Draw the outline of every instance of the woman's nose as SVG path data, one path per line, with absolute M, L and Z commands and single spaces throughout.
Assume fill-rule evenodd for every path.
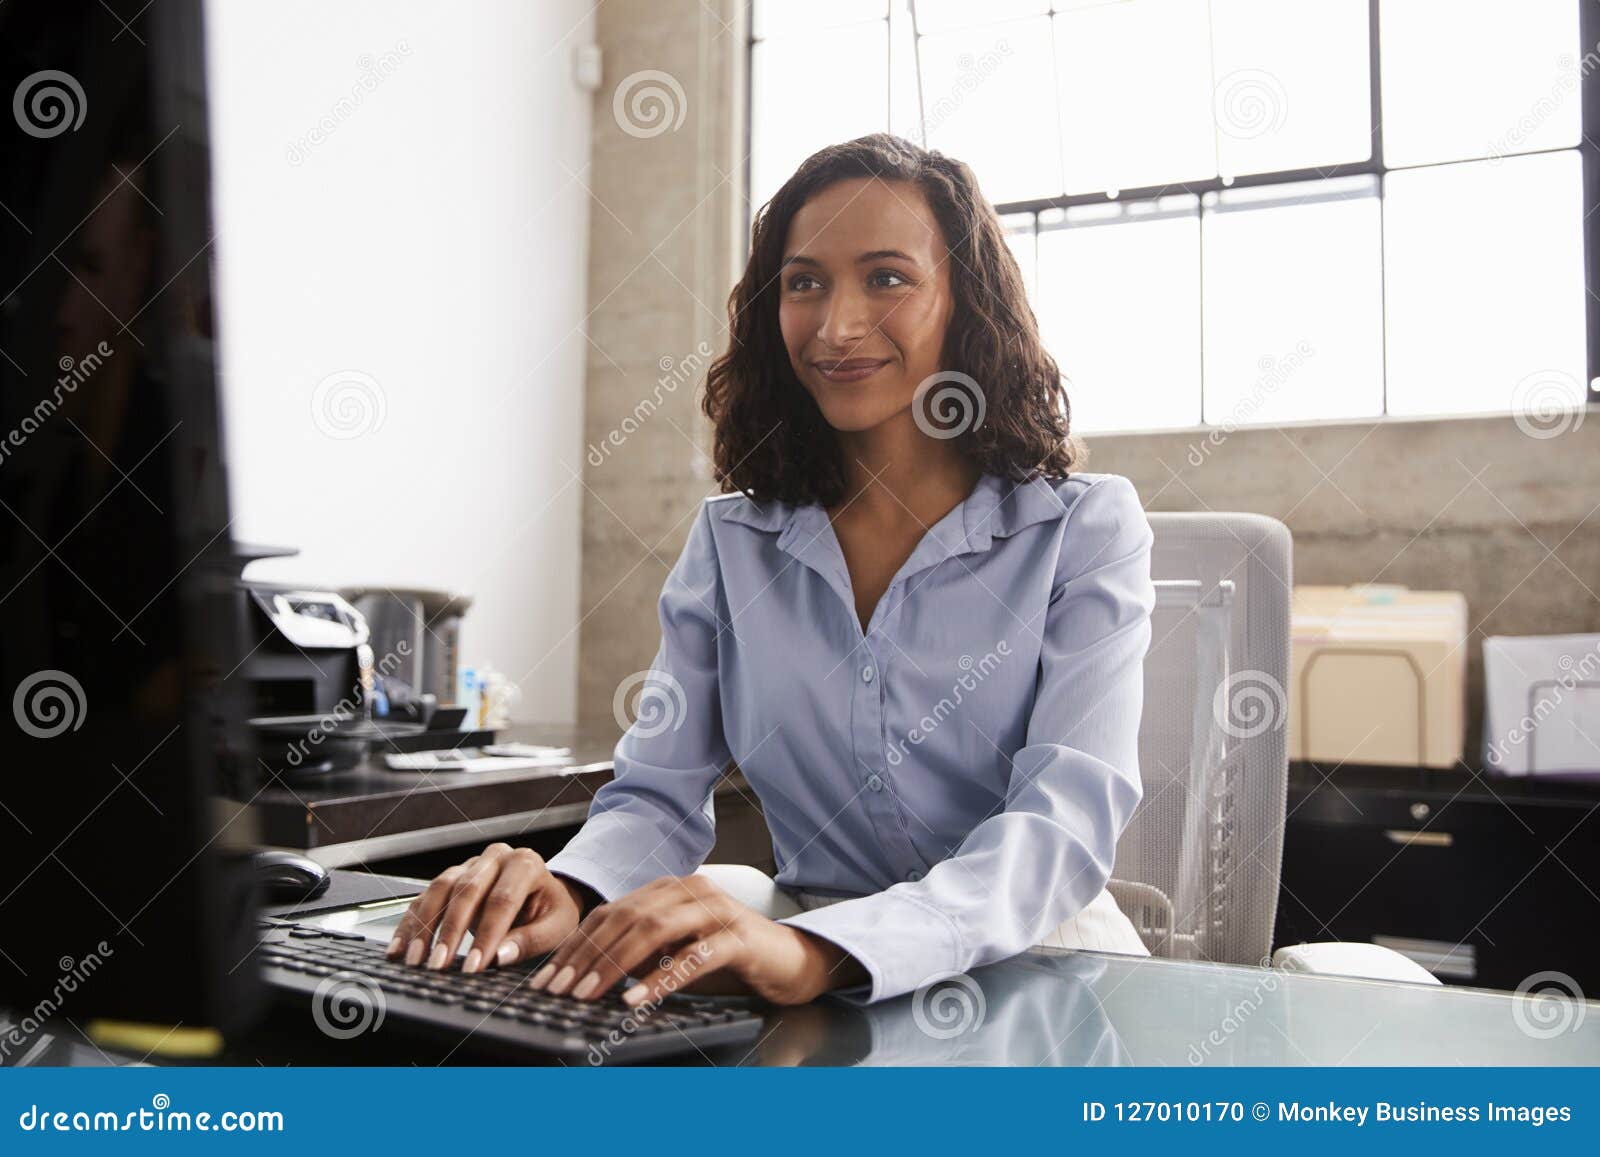
M 817 336 L 829 349 L 846 351 L 846 357 L 850 346 L 858 344 L 872 332 L 874 322 L 868 304 L 862 295 L 846 291 L 832 294 Z

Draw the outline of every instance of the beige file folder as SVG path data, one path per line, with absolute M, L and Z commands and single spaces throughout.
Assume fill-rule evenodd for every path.
M 1327 763 L 1352 763 L 1442 767 L 1454 767 L 1463 756 L 1466 706 L 1467 610 L 1464 595 L 1453 591 L 1418 591 L 1395 585 L 1366 584 L 1355 586 L 1297 586 L 1294 591 L 1289 744 L 1290 758 Z

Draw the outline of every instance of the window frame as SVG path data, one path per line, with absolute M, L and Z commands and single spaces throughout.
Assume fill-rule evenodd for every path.
M 1032 216 L 1035 242 L 1042 231 L 1062 226 L 1040 225 L 1041 213 L 1091 205 L 1152 203 L 1167 195 L 1192 194 L 1197 198 L 1196 212 L 1204 219 L 1206 194 L 1248 188 L 1292 185 L 1355 176 L 1373 176 L 1379 205 L 1379 253 L 1383 254 L 1384 204 L 1388 173 L 1468 163 L 1480 158 L 1390 167 L 1383 160 L 1380 0 L 1367 0 L 1368 29 L 1370 154 L 1366 160 L 1326 166 L 1281 170 L 1118 190 L 1060 195 L 996 204 L 994 210 L 1001 219 Z M 1584 409 L 1600 406 L 1600 0 L 1579 0 L 1580 139 L 1577 145 L 1507 154 L 1516 157 L 1576 151 L 1580 158 L 1583 216 L 1583 266 L 1585 291 L 1586 371 Z M 1383 412 L 1363 418 L 1310 418 L 1261 426 L 1343 424 L 1354 422 L 1427 420 L 1435 417 L 1488 418 L 1513 413 L 1511 409 L 1464 413 L 1446 412 L 1435 415 L 1393 415 L 1388 410 L 1387 359 L 1383 367 Z M 753 0 L 746 0 L 746 28 L 744 146 L 747 160 L 751 156 L 754 138 L 753 71 L 755 36 Z M 923 101 L 919 44 L 924 34 L 917 28 L 914 0 L 887 0 L 883 22 L 890 27 L 886 40 L 886 77 L 893 62 L 892 6 L 905 2 L 911 25 L 912 58 L 919 104 Z M 753 222 L 752 171 L 745 164 L 744 235 L 748 241 Z M 1380 267 L 1379 323 L 1381 344 L 1387 349 L 1386 267 Z M 1204 378 L 1196 407 L 1203 417 L 1191 425 L 1149 428 L 1151 433 L 1218 426 L 1204 420 Z M 1598 65 L 1585 69 L 1582 62 L 1595 55 Z M 1108 434 L 1144 433 L 1140 430 L 1116 430 Z

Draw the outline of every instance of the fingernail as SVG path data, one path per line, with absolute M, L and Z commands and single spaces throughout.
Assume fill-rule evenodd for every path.
M 386 957 L 393 958 L 399 951 L 402 945 L 402 938 L 397 935 L 391 941 L 385 951 Z
M 442 968 L 448 956 L 446 945 L 442 942 L 437 942 L 429 957 L 427 967 L 431 970 L 438 970 Z
M 419 938 L 412 940 L 406 952 L 405 960 L 406 966 L 415 967 L 421 964 L 426 947 L 424 941 Z
M 599 987 L 600 978 L 597 972 L 591 971 L 586 974 L 573 991 L 572 995 L 578 999 L 586 999 Z
M 554 995 L 561 995 L 565 993 L 575 977 L 575 969 L 569 965 L 563 967 L 556 975 L 554 979 L 550 982 L 548 991 Z
M 529 980 L 529 987 L 538 990 L 544 989 L 555 971 L 555 964 L 546 964 Z
M 515 962 L 519 954 L 518 945 L 514 941 L 508 940 L 501 944 L 496 953 L 496 960 L 499 965 L 505 966 Z
M 480 966 L 482 958 L 482 953 L 476 946 L 469 951 L 463 966 L 463 972 L 469 973 L 476 972 Z
M 647 999 L 648 993 L 647 987 L 642 984 L 635 984 L 626 990 L 622 995 L 623 1001 L 631 1007 L 636 1007 Z

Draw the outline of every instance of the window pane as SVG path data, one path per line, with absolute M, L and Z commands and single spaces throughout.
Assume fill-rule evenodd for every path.
M 928 146 L 963 160 L 974 169 L 986 198 L 995 203 L 1057 195 L 1062 185 L 1055 121 L 1054 83 L 1048 18 L 1039 17 L 922 38 L 920 43 L 924 127 Z
M 1574 146 L 1580 137 L 1580 83 L 1578 0 L 1385 0 L 1380 9 L 1384 160 L 1392 167 Z
M 1045 342 L 1066 378 L 1075 432 L 1193 425 L 1199 418 L 1200 372 L 1199 228 L 1196 198 L 1185 195 L 1163 198 L 1159 205 L 1106 205 L 1072 209 L 1051 228 L 1042 223 L 1038 241 L 1039 262 L 1038 309 Z
M 1203 216 L 1205 421 L 1221 425 L 1357 417 L 1383 413 L 1383 358 L 1380 209 L 1376 178 L 1360 177 L 1209 194 Z
M 918 73 L 915 35 L 909 11 L 897 3 L 890 11 L 889 26 L 890 132 L 914 142 L 922 141 L 920 85 Z
M 805 158 L 821 147 L 887 128 L 887 22 L 871 22 L 816 34 L 759 41 L 752 46 L 752 206 L 759 206 L 769 199 Z
M 1226 175 L 1298 169 L 1367 160 L 1371 154 L 1368 0 L 1301 0 L 1289 5 L 1280 0 L 1212 0 L 1214 72 L 1213 108 L 1216 119 L 1219 172 Z
M 793 32 L 802 32 L 885 17 L 887 13 L 887 0 L 754 0 L 752 19 L 752 34 L 758 38 Z
M 1122 3 L 1080 0 L 1055 14 L 1055 45 L 1059 82 L 1066 191 L 1070 193 L 1127 189 L 1216 176 L 1207 5 L 1187 0 L 1128 0 Z
M 1032 213 L 1005 216 L 1001 220 L 1007 243 L 1019 265 L 1030 304 L 1037 303 L 1037 258 L 1036 253 L 1035 218 Z
M 1583 219 L 1580 156 L 1574 151 L 1390 173 L 1385 192 L 1386 303 L 1388 320 L 1388 410 L 1408 414 L 1520 410 L 1525 413 L 1533 395 L 1548 405 L 1560 391 L 1581 399 L 1586 355 L 1581 230 Z
M 979 23 L 987 24 L 1018 17 L 1047 14 L 1050 9 L 1049 0 L 985 0 L 980 5 L 968 0 L 913 0 L 919 34 L 926 34 Z

